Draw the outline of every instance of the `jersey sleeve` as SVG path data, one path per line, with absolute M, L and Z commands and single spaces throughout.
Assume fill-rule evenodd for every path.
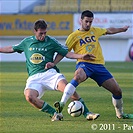
M 55 48 L 54 48 L 57 53 L 63 56 L 66 56 L 67 52 L 68 54 L 68 50 L 67 46 L 60 44 L 55 38 L 54 40 L 55 44 Z
M 12 47 L 15 52 L 22 53 L 24 50 L 24 41 L 21 41 L 20 43 L 12 46 Z
M 104 28 L 95 27 L 96 32 L 99 37 L 106 34 L 107 30 L 108 29 Z

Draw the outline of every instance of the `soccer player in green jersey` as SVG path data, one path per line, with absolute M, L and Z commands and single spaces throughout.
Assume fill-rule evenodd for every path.
M 91 26 L 93 22 L 94 17 L 92 12 L 88 10 L 86 10 L 82 12 L 81 17 L 81 27 L 69 35 L 66 41 L 66 47 L 67 45 L 69 51 L 73 50 L 75 53 L 80 54 L 87 54 L 87 53 L 95 55 L 97 57 L 93 60 L 91 60 L 77 59 L 77 61 L 76 70 L 73 78 L 70 83 L 69 82 L 65 88 L 63 95 L 60 102 L 56 102 L 55 105 L 59 112 L 61 112 L 63 108 L 70 96 L 74 93 L 77 86 L 89 78 L 93 79 L 98 85 L 103 87 L 112 93 L 112 102 L 115 108 L 117 118 L 124 118 L 131 119 L 133 118 L 133 114 L 124 114 L 123 112 L 123 108 L 122 91 L 118 84 L 114 78 L 110 73 L 104 66 L 104 60 L 101 47 L 99 41 L 98 42 L 99 38 L 103 35 L 110 34 L 114 34 L 122 32 L 126 32 L 128 30 L 129 26 L 125 26 L 120 28 L 113 28 L 115 27 L 109 28 L 105 28 L 95 27 Z
M 68 58 L 77 59 L 81 59 L 92 60 L 96 57 L 91 54 L 82 54 L 84 55 L 79 54 L 75 54 L 72 52 L 68 52 L 68 49 L 67 49 L 62 45 L 54 38 L 50 36 L 46 35 L 47 31 L 47 25 L 45 21 L 41 19 L 40 19 L 35 22 L 34 27 L 34 36 L 30 36 L 22 40 L 18 45 L 2 47 L 0 49 L 0 53 L 12 53 L 16 52 L 20 53 L 24 52 L 26 59 L 26 64 L 29 77 L 28 77 L 24 93 L 26 100 L 33 106 L 44 112 L 45 112 L 51 115 L 52 119 L 50 120 L 55 121 L 62 120 L 64 116 L 60 113 L 56 112 L 57 111 L 46 102 L 44 102 L 41 98 L 44 94 L 46 90 L 58 90 L 62 92 L 63 92 L 65 87 L 67 84 L 67 82 L 64 76 L 60 73 L 59 74 L 59 70 L 56 66 L 56 62 L 53 63 L 54 58 L 54 54 L 57 53 L 64 57 L 65 56 Z M 84 102 L 76 92 L 70 97 L 74 100 L 79 100 L 84 104 L 85 110 L 84 115 L 86 118 L 86 116 L 89 111 Z M 52 68 L 48 69 L 48 62 L 51 62 L 50 66 L 52 66 Z M 58 62 L 60 60 L 57 60 L 57 64 Z

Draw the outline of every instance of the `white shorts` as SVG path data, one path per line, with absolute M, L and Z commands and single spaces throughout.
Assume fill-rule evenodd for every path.
M 29 77 L 27 80 L 27 81 L 26 85 L 25 90 L 28 89 L 32 89 L 38 91 L 39 95 L 38 98 L 40 98 L 45 94 L 43 93 L 47 90 L 57 90 L 57 86 L 59 81 L 63 79 L 64 79 L 66 78 L 62 75 L 64 74 L 57 73 L 57 71 L 56 70 L 52 68 L 52 69 L 47 70 L 47 71 L 42 73 L 38 73 Z M 25 91 L 24 92 L 25 94 Z

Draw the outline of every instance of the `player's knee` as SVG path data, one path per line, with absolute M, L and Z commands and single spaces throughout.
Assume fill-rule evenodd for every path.
M 86 80 L 86 75 L 83 69 L 82 68 L 78 68 L 80 69 L 76 70 L 74 77 L 74 81 L 75 80 L 79 83 L 80 83 Z
M 75 80 L 79 83 L 83 82 L 83 81 L 87 78 L 79 74 L 77 74 L 74 76 L 74 80 Z
M 85 78 L 84 74 L 77 72 L 76 74 L 75 72 L 74 78 L 78 83 L 82 82 L 86 79 Z
M 77 74 L 74 76 L 74 80 L 75 80 L 79 83 L 81 79 L 79 74 Z
M 26 94 L 25 97 L 26 101 L 30 103 L 34 103 L 35 99 L 32 95 L 30 95 Z
M 122 91 L 119 87 L 118 89 L 115 89 L 114 94 L 116 96 L 122 96 Z

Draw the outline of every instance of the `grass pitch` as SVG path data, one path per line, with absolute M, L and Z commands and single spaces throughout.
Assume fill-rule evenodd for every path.
M 121 119 L 123 120 L 116 119 L 115 114 L 114 108 L 111 101 L 111 93 L 110 93 L 101 87 L 98 87 L 96 83 L 90 79 L 81 84 L 77 87 L 77 91 L 85 101 L 87 106 L 89 107 L 90 111 L 100 113 L 101 116 L 95 121 L 88 121 L 82 116 L 74 118 L 70 116 L 67 112 L 67 106 L 70 101 L 68 102 L 63 111 L 64 121 L 51 122 L 49 115 L 45 113 L 39 111 L 35 108 L 30 105 L 25 99 L 23 93 L 24 88 L 27 77 L 28 77 L 25 66 L 25 63 L 21 62 L 1 62 L 0 67 L 0 126 L 0 133 L 94 133 L 92 132 L 99 133 L 105 133 L 103 132 L 112 133 L 127 133 L 133 131 L 133 120 Z M 126 113 L 133 113 L 133 62 L 106 62 L 106 66 L 113 75 L 121 87 L 123 91 L 124 111 Z M 69 82 L 72 78 L 74 73 L 75 67 L 75 62 L 62 62 L 58 64 L 58 66 Z M 47 91 L 42 98 L 51 105 L 56 101 L 61 99 L 62 93 L 55 91 Z

